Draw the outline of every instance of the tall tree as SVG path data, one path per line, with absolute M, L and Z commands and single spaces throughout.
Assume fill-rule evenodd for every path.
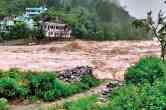
M 96 4 L 96 10 L 97 14 L 100 19 L 101 20 L 107 22 L 111 21 L 112 19 L 112 14 L 110 10 L 111 10 L 112 4 L 107 0 L 98 0 Z
M 146 19 L 136 20 L 133 22 L 133 24 L 136 28 L 141 27 L 142 27 L 148 31 L 148 32 L 151 31 L 157 39 L 159 41 L 161 49 L 161 57 L 163 61 L 165 60 L 166 48 L 166 23 L 165 19 L 166 21 L 166 15 L 165 17 L 162 11 L 163 10 L 160 10 L 158 14 L 158 19 L 156 22 L 152 17 L 152 11 L 151 11 L 147 13 L 147 17 Z

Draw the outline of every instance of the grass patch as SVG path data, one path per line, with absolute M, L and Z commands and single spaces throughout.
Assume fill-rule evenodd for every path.
M 92 110 L 94 106 L 97 101 L 97 97 L 95 96 L 90 96 L 88 97 L 89 96 L 85 97 L 79 99 L 75 101 L 67 102 L 64 104 L 66 109 L 69 110 Z

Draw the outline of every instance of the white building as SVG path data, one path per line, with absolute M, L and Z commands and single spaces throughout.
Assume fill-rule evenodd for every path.
M 13 27 L 15 23 L 14 22 L 14 17 L 4 17 L 4 18 L 0 20 L 0 32 L 8 32 L 11 27 L 12 25 Z
M 31 18 L 33 17 L 41 14 L 47 11 L 48 9 L 44 7 L 41 7 L 37 8 L 27 8 L 25 9 L 25 13 L 21 16 L 17 16 L 15 19 L 16 22 L 21 22 L 25 23 L 28 27 L 28 28 L 33 29 L 34 28 L 36 24 L 34 20 Z
M 40 7 L 38 8 L 26 8 L 25 11 L 25 15 L 23 16 L 31 17 L 42 14 L 43 13 L 47 11 L 48 9 L 45 7 Z
M 61 39 L 67 39 L 71 38 L 71 32 L 72 32 L 70 28 L 66 24 L 62 23 L 49 22 L 46 22 L 42 23 L 42 29 L 44 32 L 46 37 L 51 38 L 59 38 L 57 39 L 61 38 L 59 39 L 63 38 Z

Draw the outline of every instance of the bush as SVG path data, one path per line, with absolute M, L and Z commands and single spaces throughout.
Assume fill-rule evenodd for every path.
M 152 86 L 149 84 L 145 84 L 141 86 L 140 95 L 140 100 L 142 100 L 142 108 L 145 110 L 165 110 L 166 108 L 166 94 L 163 93 L 156 85 Z M 164 87 L 165 85 L 164 84 L 160 85 L 160 86 Z
M 126 83 L 133 83 L 135 84 L 147 82 L 153 83 L 155 80 L 160 78 L 164 76 L 166 73 L 165 63 L 162 62 L 159 58 L 153 57 L 144 57 L 146 58 L 142 58 L 137 64 L 133 66 L 128 69 L 126 75 L 125 73 L 125 77 Z
M 42 73 L 38 74 L 32 74 L 28 77 L 29 81 L 30 93 L 31 95 L 35 95 L 41 98 L 46 101 L 52 101 L 57 99 L 61 97 L 66 97 L 73 94 L 78 92 L 78 88 L 76 86 L 68 84 L 63 83 L 63 82 L 58 80 L 55 75 L 52 74 L 54 73 Z
M 112 92 L 109 106 L 110 110 L 138 110 L 138 109 L 141 104 L 141 102 L 139 94 L 139 88 L 135 87 L 137 86 L 132 85 L 128 85 L 123 87 L 122 87 L 113 91 L 113 94 Z
M 44 33 L 39 29 L 33 28 L 35 29 L 29 29 L 31 28 L 26 25 L 28 24 L 22 23 L 16 23 L 13 27 L 12 25 L 8 31 L 10 32 L 0 32 L 0 39 L 1 41 L 6 40 L 12 40 L 23 39 L 36 40 L 36 39 L 40 40 L 44 38 Z
M 11 68 L 10 70 L 6 71 L 1 71 L 1 76 L 0 77 L 7 77 L 12 78 L 16 80 L 23 80 L 26 75 L 26 73 L 22 74 L 20 70 L 19 72 L 19 69 L 15 68 Z
M 82 77 L 80 82 L 71 83 L 65 83 L 57 79 L 55 75 L 52 73 L 44 72 L 46 73 L 33 74 L 33 73 L 30 75 L 28 77 L 29 84 L 28 85 L 30 91 L 30 95 L 34 96 L 38 96 L 39 97 L 45 101 L 52 101 L 57 99 L 61 97 L 66 97 L 71 95 L 77 93 L 84 91 L 90 88 L 91 87 L 97 86 L 100 82 L 95 78 L 93 76 L 89 75 Z
M 100 84 L 100 81 L 95 78 L 94 76 L 90 75 L 86 75 L 82 77 L 80 82 L 87 86 L 89 88 L 96 86 Z
M 76 93 L 78 93 L 86 90 L 90 88 L 91 87 L 97 86 L 101 82 L 91 75 L 89 75 L 82 77 L 80 82 L 68 83 L 61 81 L 58 79 L 56 77 L 55 73 L 51 72 L 39 72 L 41 73 L 35 72 L 30 72 L 32 71 L 26 72 L 22 72 L 17 69 L 12 69 L 8 71 L 0 71 L 0 96 L 4 97 L 8 99 L 23 98 L 36 98 L 33 100 L 38 99 L 42 99 L 45 101 L 51 101 L 64 97 L 70 96 Z
M 30 29 L 28 28 L 27 27 L 25 24 L 21 23 L 17 23 L 17 24 L 11 27 L 10 26 L 9 32 L 2 34 L 2 39 L 5 40 L 13 40 L 18 39 L 30 37 L 29 36 Z
M 7 99 L 3 98 L 0 98 L 0 110 L 8 110 L 9 108 L 8 102 Z
M 75 101 L 68 102 L 67 101 L 64 105 L 66 109 L 67 110 L 95 110 L 93 109 L 95 104 L 97 101 L 97 97 L 95 96 L 87 96 L 82 98 L 81 98 Z
M 56 78 L 54 74 L 53 76 L 53 73 L 44 72 L 42 73 L 35 74 L 33 73 L 29 75 L 28 74 L 28 79 L 29 83 L 28 86 L 30 91 L 30 95 L 34 95 L 45 99 L 45 100 L 49 100 L 47 98 L 47 96 L 51 98 L 49 99 L 52 99 L 52 96 L 49 95 L 54 95 L 55 97 L 54 92 L 54 86 L 55 78 Z
M 142 58 L 136 65 L 129 68 L 125 77 L 126 79 L 126 85 L 114 90 L 112 94 L 110 95 L 111 97 L 109 105 L 109 108 L 112 110 L 165 110 L 166 108 L 166 89 L 165 82 L 166 84 L 165 69 L 165 62 L 160 62 L 162 61 L 158 58 L 152 57 L 145 57 L 147 58 Z
M 7 77 L 3 77 L 5 78 L 0 78 L 0 96 L 3 97 L 11 99 L 19 97 L 25 97 L 26 96 L 28 92 L 26 88 L 24 88 L 21 84 L 17 83 L 17 81 L 15 79 Z
M 166 94 L 161 91 L 162 90 L 157 87 L 159 86 L 154 85 L 153 86 L 149 83 L 146 83 L 140 86 L 132 85 L 127 85 L 120 88 L 114 91 L 111 97 L 109 106 L 110 110 L 165 110 L 166 108 Z M 165 87 L 164 83 L 163 82 L 160 86 Z

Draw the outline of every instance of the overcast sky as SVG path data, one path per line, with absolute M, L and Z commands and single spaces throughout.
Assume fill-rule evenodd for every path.
M 166 3 L 165 5 L 163 1 L 165 0 L 120 0 L 121 4 L 121 5 L 126 7 L 126 11 L 127 9 L 131 15 L 138 18 L 143 18 L 145 17 L 147 12 L 151 9 L 154 13 L 155 16 L 159 10 L 162 9 L 163 9 L 163 10 L 165 13 L 166 15 Z

